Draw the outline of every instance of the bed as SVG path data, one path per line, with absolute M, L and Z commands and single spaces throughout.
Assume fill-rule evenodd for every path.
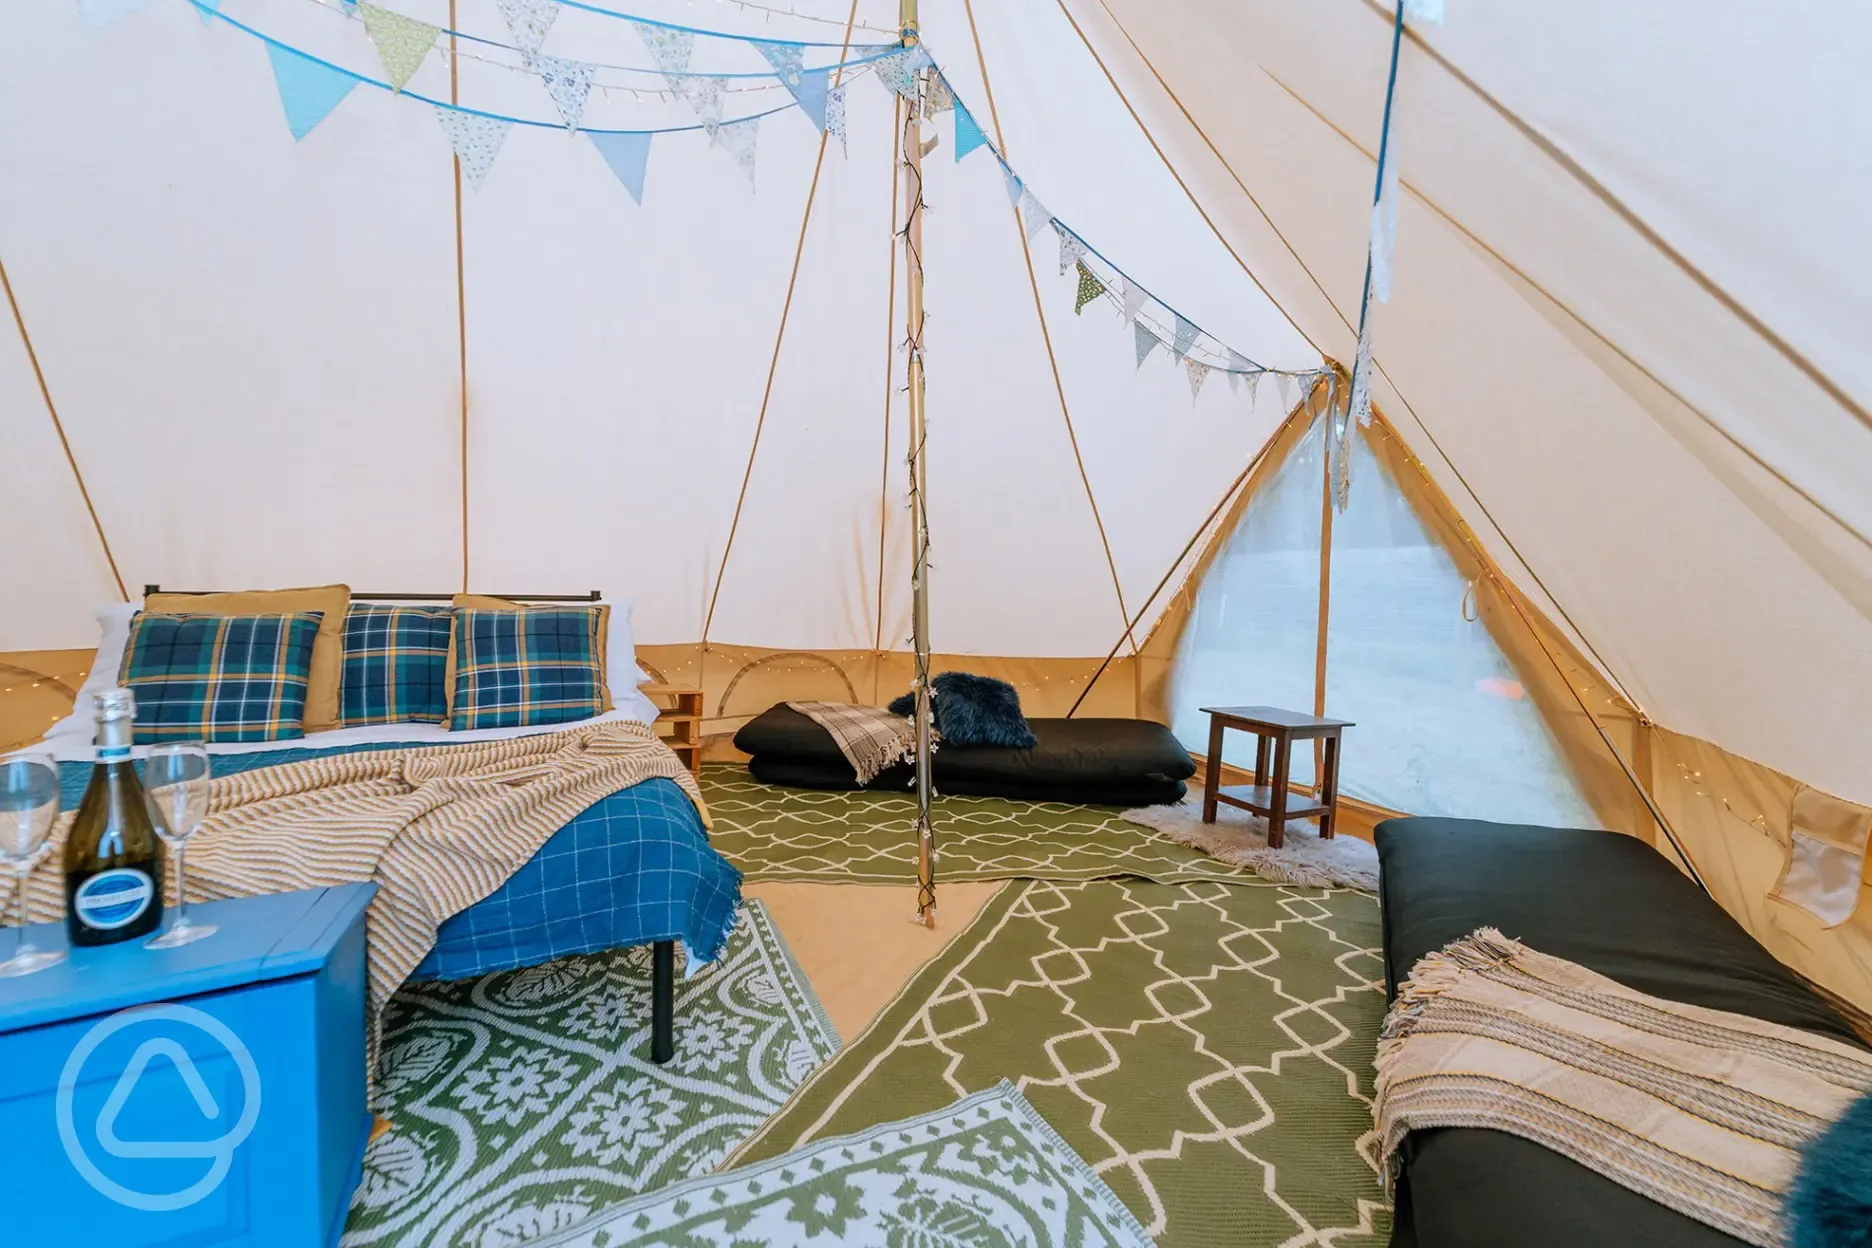
M 1387 989 L 1392 996 L 1419 957 L 1486 925 L 1648 994 L 1802 1028 L 1855 1044 L 1862 1043 L 1844 1019 L 1743 930 L 1722 908 L 1648 844 L 1616 833 L 1434 818 L 1383 821 L 1376 828 Z M 1584 1244 L 1642 1244 L 1650 1248 L 1733 1248 L 1743 1242 L 1647 1199 L 1536 1143 L 1500 1132 L 1477 1129 L 1442 1129 L 1411 1133 L 1402 1143 L 1393 1248 L 1569 1248 Z
M 412 979 L 459 979 L 530 966 L 571 955 L 646 944 L 652 947 L 652 1060 L 666 1063 L 674 1054 L 673 1012 L 676 942 L 683 942 L 691 969 L 720 955 L 739 912 L 741 873 L 712 847 L 696 807 L 674 781 L 657 778 L 611 793 L 560 827 L 497 891 L 446 920 Z M 357 751 L 418 747 L 435 748 L 571 728 L 609 720 L 655 721 L 657 709 L 632 681 L 614 682 L 615 709 L 593 719 L 538 728 L 453 732 L 433 724 L 399 723 L 312 733 L 287 743 L 212 745 L 214 773 L 223 775 Z M 100 672 L 81 692 L 73 716 L 47 734 L 47 746 L 59 758 L 64 802 L 74 808 L 90 774 L 92 750 L 87 696 L 116 666 L 100 660 Z M 104 633 L 99 650 L 121 654 L 133 603 L 99 611 Z M 626 617 L 613 625 L 614 670 L 636 671 Z M 353 595 L 353 600 L 448 601 L 448 595 Z M 527 601 L 598 601 L 596 597 L 534 596 Z
M 1029 718 L 1037 743 L 1031 750 L 991 746 L 939 747 L 934 751 L 932 767 L 936 787 L 942 794 L 1135 807 L 1181 801 L 1196 765 L 1166 727 L 1150 721 L 1110 718 Z M 911 787 L 915 769 L 904 763 L 886 769 L 865 786 L 857 785 L 852 767 L 830 735 L 814 721 L 784 703 L 772 707 L 743 726 L 734 739 L 735 747 L 750 755 L 749 771 L 764 783 L 804 788 L 904 790 Z

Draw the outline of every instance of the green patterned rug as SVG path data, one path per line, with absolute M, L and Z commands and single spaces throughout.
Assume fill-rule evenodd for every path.
M 1150 1241 L 1136 1220 L 1008 1082 L 940 1110 L 812 1146 L 761 1164 L 697 1180 L 645 1197 L 548 1242 L 556 1248 L 688 1248 L 769 1245 L 886 1245 L 903 1248 L 1149 1248 Z
M 647 1061 L 651 967 L 647 947 L 557 960 L 537 967 L 459 982 L 410 985 L 399 991 L 387 1009 L 381 1111 L 394 1128 L 371 1143 L 342 1244 L 349 1248 L 504 1248 L 573 1226 L 599 1212 L 712 1168 L 783 1104 L 804 1077 L 838 1050 L 837 1036 L 762 906 L 750 899 L 721 959 L 676 984 L 676 1058 L 664 1067 Z
M 817 1074 L 728 1164 L 737 1165 L 930 1110 L 1008 1078 L 1163 1245 L 1265 1248 L 1286 1244 L 1383 1245 L 1390 1231 L 1370 1148 L 1372 1064 L 1384 1007 L 1377 904 L 1368 894 L 1262 883 L 1172 885 L 1117 881 L 1011 883 L 907 985 L 867 1031 Z
M 910 794 L 864 791 L 818 791 L 765 785 L 737 764 L 705 765 L 700 782 L 713 819 L 711 842 L 752 880 L 901 884 L 915 879 L 914 799 Z M 1120 818 L 1119 808 L 953 796 L 938 798 L 934 812 L 938 851 L 938 880 L 970 881 L 1024 878 L 1075 880 L 1133 876 L 1169 883 L 1203 880 L 1246 881 L 1257 877 Z

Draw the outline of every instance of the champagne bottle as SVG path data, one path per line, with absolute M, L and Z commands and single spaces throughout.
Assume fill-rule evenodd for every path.
M 97 759 L 64 848 L 69 939 L 73 946 L 103 945 L 135 938 L 155 930 L 161 924 L 163 905 L 161 849 L 145 802 L 144 789 L 129 759 L 135 706 L 131 689 L 115 688 L 95 694 Z

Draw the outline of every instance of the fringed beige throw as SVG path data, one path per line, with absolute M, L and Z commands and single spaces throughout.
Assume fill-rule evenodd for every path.
M 1835 1040 L 1746 1017 L 1652 998 L 1575 964 L 1533 950 L 1486 927 L 1418 961 L 1387 1017 L 1378 1052 L 1376 1118 L 1385 1175 L 1392 1176 L 1395 1153 L 1408 1131 L 1440 1127 L 1489 1127 L 1536 1141 L 1655 1201 L 1754 1245 L 1780 1245 L 1780 1201 L 1794 1173 L 1799 1149 L 1872 1085 L 1872 1054 Z
M 787 704 L 792 709 L 807 716 L 828 732 L 852 766 L 858 783 L 867 784 L 886 768 L 915 756 L 915 721 L 878 707 L 825 702 L 794 701 Z
M 190 899 L 208 900 L 371 881 L 380 888 L 367 913 L 368 990 L 373 1024 L 391 995 L 430 951 L 442 922 L 493 893 L 559 829 L 609 794 L 658 776 L 676 781 L 708 820 L 694 777 L 643 723 L 614 721 L 541 735 L 453 746 L 343 753 L 213 779 L 210 814 L 187 848 Z M 63 900 L 56 871 L 40 871 L 28 899 L 32 919 L 51 922 L 62 916 Z M 54 835 L 61 842 L 73 816 L 67 815 Z

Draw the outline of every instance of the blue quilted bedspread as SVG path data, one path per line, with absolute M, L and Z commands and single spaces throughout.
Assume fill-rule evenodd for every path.
M 710 845 L 696 808 L 673 781 L 659 777 L 606 796 L 559 830 L 498 891 L 442 923 L 436 945 L 411 978 L 457 979 L 537 964 L 567 955 L 675 939 L 685 942 L 692 962 L 713 960 L 723 949 L 740 902 L 741 873 Z M 213 757 L 214 774 L 224 775 L 349 751 L 344 749 L 266 751 Z M 60 764 L 65 809 L 76 807 L 92 767 L 87 763 Z M 390 744 L 355 749 L 400 748 Z

